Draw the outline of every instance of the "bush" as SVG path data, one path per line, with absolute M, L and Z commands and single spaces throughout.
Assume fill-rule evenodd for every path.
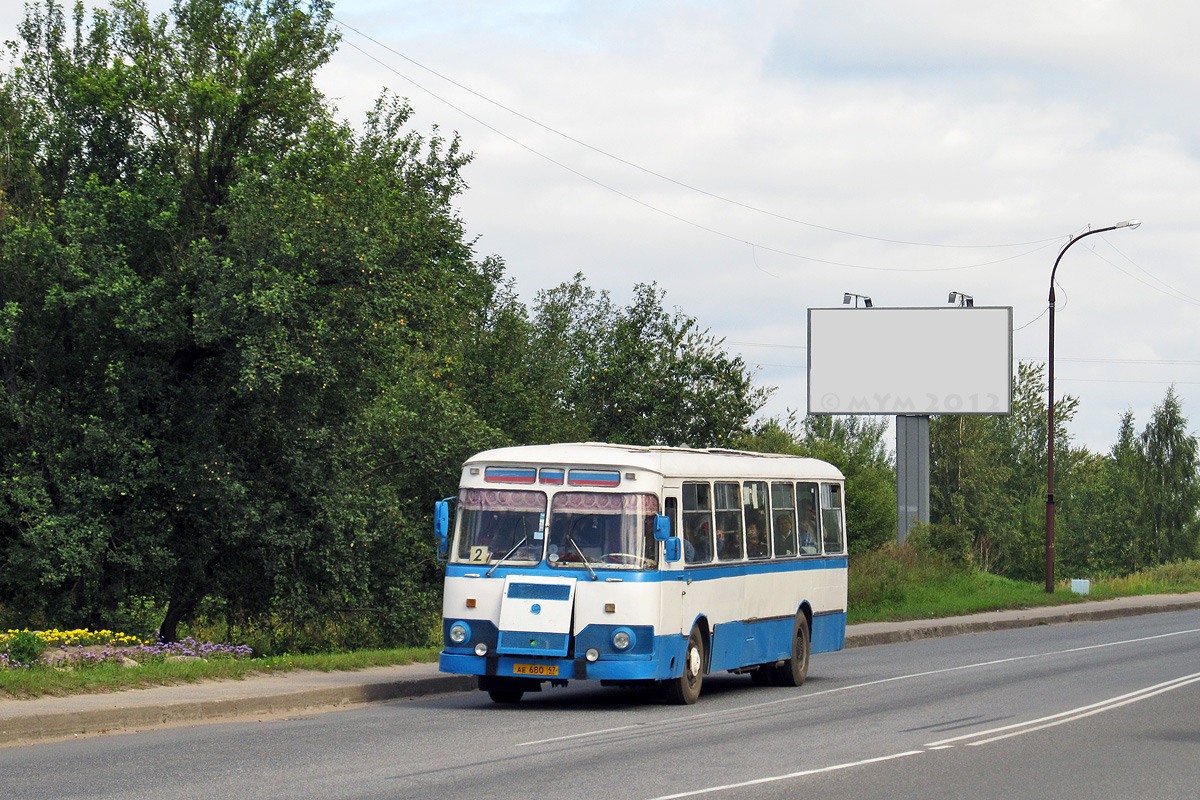
M 24 666 L 29 666 L 39 661 L 45 648 L 45 644 L 37 634 L 26 630 L 20 631 L 10 631 L 7 637 L 6 650 L 7 660 L 12 663 Z
M 931 554 L 944 560 L 947 565 L 966 567 L 972 565 L 973 559 L 974 535 L 963 526 L 940 523 L 917 523 L 911 529 L 906 542 L 916 550 Z

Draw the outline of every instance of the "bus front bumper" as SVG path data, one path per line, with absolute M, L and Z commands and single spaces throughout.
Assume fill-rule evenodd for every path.
M 443 651 L 439 659 L 439 668 L 444 673 L 523 678 L 542 681 L 596 680 L 631 681 L 661 680 L 671 676 L 656 674 L 660 664 L 652 660 L 599 660 L 591 663 L 582 658 L 541 658 L 518 656 L 484 656 L 450 653 Z

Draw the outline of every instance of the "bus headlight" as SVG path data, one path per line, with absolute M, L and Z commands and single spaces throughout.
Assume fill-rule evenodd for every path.
M 461 645 L 470 639 L 470 628 L 465 622 L 456 622 L 449 627 L 449 638 L 451 642 L 457 645 Z
M 611 639 L 614 648 L 620 651 L 628 650 L 633 645 L 634 641 L 632 632 L 622 627 L 614 632 Z
M 599 658 L 599 651 L 595 648 L 590 648 L 585 652 L 585 657 L 588 662 L 596 662 Z
M 488 649 L 488 645 L 483 642 L 479 642 L 475 647 L 475 655 L 482 657 L 487 655 Z

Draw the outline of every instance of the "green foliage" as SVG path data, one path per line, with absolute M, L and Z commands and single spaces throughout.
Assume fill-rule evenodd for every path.
M 1047 462 L 1046 441 L 1047 422 L 1044 367 L 1021 362 L 1014 380 L 1013 414 L 1006 416 L 941 416 L 931 420 L 931 520 L 934 524 L 956 526 L 969 532 L 973 540 L 973 558 L 980 568 L 1018 580 L 1031 581 L 1044 574 L 1044 534 Z M 1074 464 L 1082 458 L 1082 451 L 1072 450 L 1066 427 L 1074 415 L 1078 400 L 1068 396 L 1056 399 L 1056 497 L 1065 528 L 1074 503 Z
M 45 645 L 40 637 L 35 633 L 28 631 L 17 631 L 8 635 L 6 641 L 6 655 L 11 662 L 22 665 L 31 665 L 40 660 L 42 654 L 45 649 Z
M 11 123 L 0 246 L 0 375 L 0 450 L 5 459 L 0 496 L 0 597 L 9 608 L 74 625 L 120 619 L 126 597 L 147 598 L 162 611 L 161 632 L 170 639 L 208 597 L 218 598 L 235 618 L 269 614 L 281 604 L 305 620 L 342 608 L 368 607 L 395 621 L 388 634 L 400 636 L 411 604 L 428 611 L 432 570 L 425 509 L 452 486 L 462 456 L 497 437 L 441 379 L 438 365 L 456 359 L 469 322 L 488 300 L 496 267 L 475 262 L 451 202 L 467 159 L 455 141 L 408 131 L 409 107 L 382 99 L 360 136 L 336 122 L 312 80 L 337 43 L 325 0 L 184 0 L 167 16 L 151 19 L 140 0 L 118 0 L 88 22 L 78 10 L 73 41 L 57 4 L 32 9 L 23 27 L 16 68 L 0 82 L 0 110 Z
M 582 440 L 703 447 L 726 446 L 745 430 L 750 417 L 764 404 L 768 392 L 753 387 L 751 374 L 740 357 L 730 356 L 694 319 L 677 310 L 669 313 L 663 306 L 664 292 L 655 285 L 638 284 L 631 305 L 619 309 L 606 292 L 596 292 L 577 274 L 572 282 L 538 293 L 531 316 L 518 308 L 508 295 L 500 295 L 490 325 L 494 331 L 473 350 L 474 373 L 469 375 L 472 396 L 484 398 L 477 406 L 493 425 L 512 432 L 520 443 Z M 530 401 L 523 405 L 515 403 L 516 397 Z
M 1196 438 L 1187 433 L 1187 423 L 1172 387 L 1141 434 L 1136 434 L 1131 410 L 1122 415 L 1116 444 L 1109 455 L 1097 455 L 1071 445 L 1066 428 L 1078 403 L 1070 396 L 1056 401 L 1056 572 L 1077 575 L 1125 574 L 1143 567 L 1196 556 L 1199 536 L 1200 478 Z M 981 568 L 1029 582 L 1044 574 L 1045 533 L 1046 437 L 1045 382 L 1042 368 L 1022 363 L 1014 385 L 1014 413 L 1009 417 L 938 417 L 931 422 L 931 516 L 935 523 L 960 527 L 971 532 L 974 539 L 974 559 Z
M 1197 540 L 1200 533 L 1197 516 L 1200 505 L 1200 481 L 1197 438 L 1187 433 L 1187 421 L 1183 415 L 1179 400 L 1172 386 L 1161 404 L 1154 408 L 1151 418 L 1139 440 L 1140 450 L 1144 460 L 1145 529 L 1148 539 L 1147 548 L 1155 564 L 1194 557 L 1197 552 Z
M 1193 559 L 1167 563 L 1122 576 L 1101 581 L 1099 585 L 1104 591 L 1119 596 L 1147 594 L 1189 592 L 1200 591 L 1200 560 Z
M 915 550 L 937 555 L 949 565 L 964 567 L 970 566 L 973 562 L 974 536 L 970 530 L 961 525 L 937 523 L 929 524 L 918 523 L 912 526 L 906 541 Z
M 665 310 L 660 289 L 639 285 L 628 309 L 576 282 L 545 293 L 532 315 L 516 301 L 498 259 L 476 257 L 454 205 L 469 159 L 457 138 L 411 130 L 412 108 L 393 97 L 381 97 L 359 132 L 340 121 L 313 81 L 339 42 L 328 0 L 179 0 L 167 15 L 151 16 L 142 0 L 117 0 L 93 13 L 48 1 L 30 6 L 0 83 L 3 159 L 0 181 L 0 604 L 6 616 L 70 626 L 153 623 L 168 640 L 206 614 L 245 631 L 280 626 L 268 639 L 276 650 L 425 642 L 441 599 L 427 509 L 453 491 L 463 459 L 478 449 L 514 442 L 582 438 L 720 446 L 739 432 L 764 400 L 745 367 L 684 314 Z
M 980 571 L 972 566 L 952 563 L 940 553 L 906 544 L 902 545 L 890 544 L 872 551 L 852 556 L 849 569 L 849 619 L 851 623 L 892 620 L 942 618 L 985 611 L 1075 602 L 1080 602 L 1083 598 L 1063 592 L 1047 595 L 1041 586 L 1034 583 L 1017 581 Z

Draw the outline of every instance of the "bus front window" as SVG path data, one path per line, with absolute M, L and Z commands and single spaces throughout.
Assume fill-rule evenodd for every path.
M 507 563 L 516 562 L 530 563 L 540 561 L 542 556 L 543 532 L 546 508 L 546 496 L 543 492 L 482 489 L 463 489 L 459 496 L 460 516 L 456 536 L 453 560 L 460 563 L 493 564 L 502 559 Z
M 548 559 L 551 566 L 562 568 L 587 568 L 602 566 L 606 568 L 653 569 L 657 567 L 658 546 L 653 536 L 654 517 L 658 512 L 658 498 L 649 494 L 609 494 L 590 492 L 560 492 L 554 496 L 551 508 Z

